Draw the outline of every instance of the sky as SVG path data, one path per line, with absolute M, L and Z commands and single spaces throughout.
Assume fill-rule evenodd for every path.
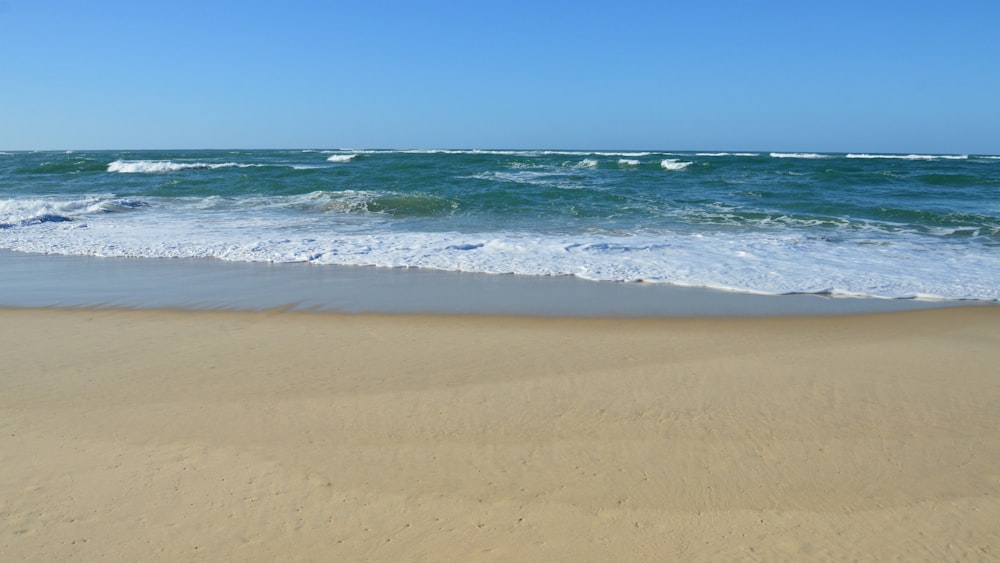
M 995 0 L 821 2 L 799 1 L 473 1 L 171 0 L 0 0 L 0 150 L 210 148 L 458 148 L 720 150 L 1000 154 L 1000 3 Z

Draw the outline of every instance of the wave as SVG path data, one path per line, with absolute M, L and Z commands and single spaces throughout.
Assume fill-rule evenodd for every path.
M 42 223 L 75 221 L 91 215 L 133 210 L 150 206 L 146 201 L 130 198 L 104 197 L 93 196 L 77 199 L 66 200 L 42 199 L 16 199 L 0 200 L 0 226 L 7 228 L 36 225 Z
M 683 170 L 692 164 L 692 162 L 688 162 L 680 161 L 677 159 L 665 159 L 661 161 L 661 167 L 667 170 L 676 171 Z
M 593 159 L 584 159 L 575 165 L 576 168 L 596 168 L 599 164 L 597 160 Z
M 188 162 L 159 161 L 151 160 L 117 160 L 108 164 L 107 171 L 117 173 L 167 173 L 185 170 L 208 169 L 260 167 L 268 166 L 263 164 L 249 164 L 229 162 L 223 163 Z
M 301 229 L 260 230 L 247 228 L 258 224 L 259 217 L 237 214 L 229 221 L 192 228 L 188 225 L 141 220 L 83 229 L 61 224 L 59 214 L 37 217 L 45 225 L 40 229 L 0 229 L 0 247 L 18 251 L 114 257 L 211 258 L 232 261 L 288 263 L 299 262 L 364 266 L 405 267 L 498 274 L 569 275 L 592 280 L 635 281 L 706 287 L 764 294 L 811 293 L 893 298 L 920 298 L 1000 300 L 1000 258 L 994 253 L 973 252 L 957 255 L 947 246 L 922 244 L 915 237 L 884 244 L 860 238 L 837 240 L 791 232 L 769 233 L 716 232 L 691 235 L 670 232 L 653 235 L 608 236 L 588 233 L 539 235 L 498 232 L 406 232 L 359 227 L 353 232 L 322 230 L 329 220 L 314 222 Z M 955 268 L 939 268 L 942 262 L 955 264 Z
M 571 184 L 568 178 L 571 173 L 557 169 L 553 170 L 547 169 L 527 169 L 520 167 L 515 167 L 517 171 L 495 171 L 478 173 L 468 177 L 472 179 L 504 182 L 561 188 L 579 187 Z
M 434 155 L 441 154 L 464 155 L 486 155 L 509 156 L 534 156 L 546 154 L 567 155 L 589 154 L 578 152 L 527 150 L 507 150 L 485 149 L 384 149 L 386 150 L 356 151 L 354 152 L 410 154 L 419 154 Z
M 941 159 L 946 160 L 967 160 L 969 155 L 935 155 L 913 154 L 904 155 L 898 154 L 878 154 L 856 153 L 848 153 L 845 157 L 851 159 L 893 159 L 917 161 L 922 160 L 937 160 Z
M 790 153 L 772 152 L 768 155 L 773 158 L 794 158 L 813 159 L 828 158 L 830 155 L 826 155 L 817 153 Z
M 334 153 L 349 152 L 357 154 L 409 154 L 438 155 L 442 154 L 465 155 L 521 156 L 527 157 L 542 156 L 576 156 L 639 157 L 648 156 L 655 153 L 644 151 L 601 151 L 579 150 L 555 150 L 533 149 L 518 150 L 508 149 L 367 149 L 343 148 L 335 150 L 306 150 L 302 152 L 320 152 L 330 154 Z
M 341 162 L 347 162 L 352 160 L 358 156 L 357 154 L 333 154 L 326 159 L 327 161 L 340 163 Z
M 46 223 L 58 223 L 72 221 L 72 219 L 62 215 L 47 213 L 43 213 L 15 222 L 11 222 L 0 220 L 0 229 L 9 229 L 13 228 Z
M 398 217 L 424 217 L 446 215 L 454 211 L 459 205 L 448 199 L 428 194 L 370 190 L 345 190 L 343 191 L 316 191 L 303 195 L 260 197 L 234 201 L 227 198 L 215 198 L 210 205 L 216 209 L 231 209 L 235 207 L 250 208 L 281 208 L 318 213 L 364 214 L 369 213 L 387 215 Z
M 437 196 L 417 193 L 405 193 L 390 191 L 349 190 L 341 192 L 314 192 L 304 197 L 324 212 L 370 213 L 383 214 L 398 217 L 418 217 L 437 216 L 450 213 L 458 206 L 454 202 Z
M 91 160 L 84 158 L 77 158 L 70 160 L 59 160 L 46 162 L 20 169 L 19 172 L 30 174 L 69 174 L 91 172 L 100 172 L 105 170 L 105 166 L 102 161 Z
M 624 166 L 636 166 L 640 165 L 640 161 L 638 159 L 622 158 L 618 160 L 618 164 Z

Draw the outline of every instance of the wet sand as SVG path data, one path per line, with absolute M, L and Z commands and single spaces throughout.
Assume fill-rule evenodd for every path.
M 651 283 L 594 282 L 569 276 L 555 277 L 479 274 L 418 269 L 323 265 L 226 262 L 212 259 L 139 259 L 41 255 L 0 251 L 0 307 L 91 307 L 259 310 L 274 308 L 351 313 L 418 313 L 588 317 L 601 316 L 651 317 L 817 315 L 900 311 L 987 303 L 833 297 L 818 295 L 762 295 Z

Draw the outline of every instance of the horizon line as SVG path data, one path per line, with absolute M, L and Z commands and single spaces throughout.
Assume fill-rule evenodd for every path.
M 242 151 L 331 151 L 349 152 L 353 151 L 388 152 L 499 152 L 541 152 L 590 154 L 606 152 L 623 153 L 636 153 L 640 152 L 670 154 L 668 153 L 734 155 L 754 153 L 759 154 L 810 154 L 833 155 L 876 155 L 899 156 L 1000 156 L 1000 152 L 996 153 L 967 151 L 963 152 L 889 151 L 856 150 L 842 151 L 795 149 L 661 149 L 639 148 L 594 148 L 582 149 L 560 148 L 512 148 L 496 147 L 492 148 L 446 147 L 421 148 L 417 147 L 228 147 L 214 147 L 192 148 L 168 147 L 170 148 L 62 148 L 32 149 L 0 149 L 0 153 L 25 153 L 124 152 L 156 152 L 179 151 L 203 152 Z

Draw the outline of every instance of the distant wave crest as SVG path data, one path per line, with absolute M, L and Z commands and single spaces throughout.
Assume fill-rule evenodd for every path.
M 967 160 L 969 155 L 935 155 L 913 154 L 904 155 L 898 154 L 879 154 L 857 153 L 848 153 L 845 158 L 856 159 L 890 159 L 913 160 Z
M 728 156 L 747 157 L 752 157 L 759 156 L 759 153 L 741 152 L 732 153 L 728 152 L 700 152 L 695 154 L 696 156 L 707 157 L 724 157 Z
M 231 162 L 221 163 L 189 162 L 157 161 L 153 160 L 116 160 L 108 165 L 107 171 L 118 173 L 167 173 L 195 169 L 214 169 L 240 167 L 247 167 L 264 166 L 255 164 L 243 164 Z
M 772 152 L 769 157 L 776 158 L 798 158 L 811 159 L 826 158 L 829 156 L 817 153 L 788 153 Z

